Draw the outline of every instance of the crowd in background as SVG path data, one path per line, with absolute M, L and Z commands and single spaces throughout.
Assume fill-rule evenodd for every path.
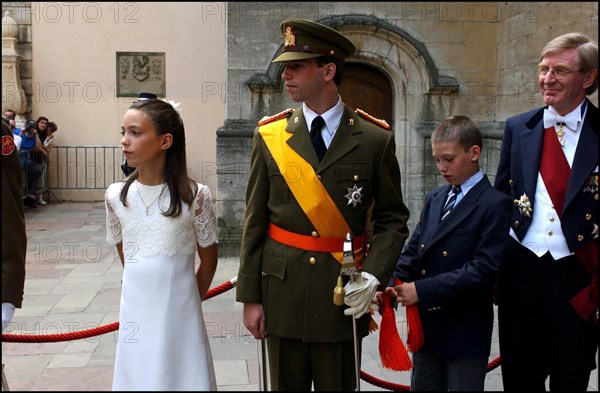
M 5 111 L 2 120 L 8 124 L 13 134 L 15 144 L 19 152 L 20 163 L 23 174 L 23 201 L 24 205 L 31 208 L 35 208 L 39 205 L 44 205 L 48 203 L 43 199 L 43 193 L 48 190 L 43 185 L 42 175 L 45 173 L 44 169 L 48 166 L 50 153 L 55 143 L 55 133 L 58 129 L 56 123 L 52 122 L 45 116 L 39 116 L 37 120 L 30 119 L 26 121 L 23 128 L 16 127 L 16 114 L 14 110 L 9 109 Z

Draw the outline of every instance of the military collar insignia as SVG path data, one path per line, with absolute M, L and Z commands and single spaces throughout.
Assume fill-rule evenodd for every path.
M 284 35 L 284 46 L 295 46 L 296 42 L 296 38 L 294 33 L 291 27 L 287 26 Z
M 344 196 L 348 199 L 348 205 L 352 204 L 354 206 L 352 207 L 356 207 L 358 203 L 362 203 L 362 197 L 361 190 L 362 192 L 362 187 L 358 188 L 359 187 L 355 184 L 354 184 L 353 188 L 347 188 L 348 192 L 349 193 Z
M 513 202 L 513 204 L 519 208 L 520 213 L 522 216 L 531 217 L 530 214 L 532 211 L 531 204 L 528 197 L 527 197 L 525 193 L 517 200 L 516 198 Z
M 7 156 L 11 154 L 12 154 L 16 147 L 14 141 L 12 137 L 8 135 L 3 135 L 2 138 L 2 155 Z

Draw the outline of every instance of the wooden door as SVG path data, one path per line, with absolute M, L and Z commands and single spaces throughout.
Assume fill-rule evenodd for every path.
M 373 67 L 367 65 L 356 63 L 345 63 L 344 74 L 342 83 L 338 89 L 343 101 L 353 109 L 360 108 L 374 117 L 385 120 L 391 125 L 393 125 L 393 98 L 391 86 L 386 76 L 380 71 Z

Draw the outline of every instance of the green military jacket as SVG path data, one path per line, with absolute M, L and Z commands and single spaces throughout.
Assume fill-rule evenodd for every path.
M 19 309 L 22 305 L 25 276 L 25 262 L 27 242 L 22 196 L 22 176 L 17 150 L 8 125 L 2 122 L 2 302 L 12 303 Z
M 275 241 L 267 235 L 270 222 L 288 231 L 309 236 L 315 229 L 295 199 L 257 128 L 254 136 L 251 169 L 246 196 L 247 205 L 243 233 L 236 296 L 238 302 L 262 302 L 265 313 L 266 333 L 284 337 L 302 339 L 307 342 L 332 342 L 352 340 L 352 319 L 342 313 L 346 306 L 334 306 L 333 293 L 340 271 L 340 264 L 331 254 L 308 251 L 284 245 Z M 321 164 L 313 148 L 304 115 L 301 107 L 278 121 L 288 122 L 284 132 L 293 133 L 287 143 L 312 166 L 355 236 L 365 233 L 371 205 L 372 235 L 369 252 L 363 263 L 363 270 L 372 274 L 385 286 L 389 280 L 408 234 L 407 223 L 409 212 L 403 202 L 400 171 L 395 152 L 394 133 L 360 116 L 345 105 L 341 122 Z M 351 204 L 347 196 L 354 186 L 361 189 L 361 203 Z M 361 335 L 367 335 L 368 314 L 360 320 Z

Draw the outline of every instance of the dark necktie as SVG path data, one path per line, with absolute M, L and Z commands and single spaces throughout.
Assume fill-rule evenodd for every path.
M 444 207 L 441 220 L 443 220 L 450 212 L 453 208 L 456 202 L 457 196 L 461 191 L 461 187 L 460 186 L 456 186 L 452 185 L 451 193 L 450 197 L 446 203 Z
M 320 163 L 325 155 L 327 149 L 321 134 L 321 130 L 325 122 L 321 116 L 317 116 L 312 122 L 310 132 L 311 140 L 318 158 Z

